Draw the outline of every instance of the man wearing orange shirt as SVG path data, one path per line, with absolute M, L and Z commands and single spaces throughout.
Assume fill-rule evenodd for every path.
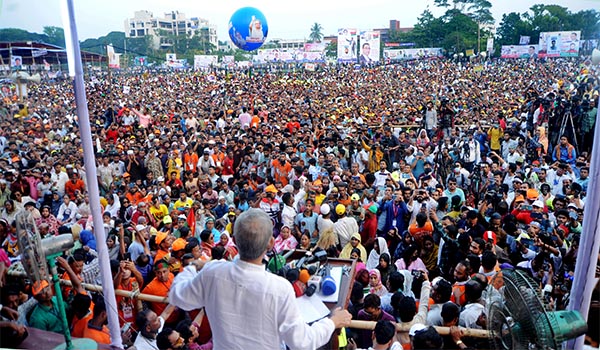
M 163 260 L 168 261 L 170 251 L 169 249 L 171 245 L 171 240 L 166 232 L 161 231 L 156 234 L 155 238 L 155 242 L 158 247 L 157 253 L 155 257 L 155 261 Z
M 120 290 L 131 291 L 140 290 L 144 282 L 143 277 L 137 269 L 132 261 L 121 261 L 118 271 L 114 278 L 113 283 L 116 289 L 122 289 Z M 127 322 L 134 324 L 136 318 L 137 312 L 136 302 L 133 298 L 117 295 L 116 299 L 120 322 L 122 327 Z
M 76 170 L 74 170 L 70 180 L 65 185 L 65 194 L 67 194 L 71 200 L 75 200 L 76 198 L 76 193 L 78 190 L 80 194 L 85 192 L 85 183 L 80 179 L 79 175 Z
M 109 345 L 111 343 L 110 332 L 107 326 L 107 317 L 106 306 L 104 302 L 103 298 L 99 298 L 96 303 L 93 310 L 93 316 L 87 323 L 83 333 L 83 337 L 86 338 L 92 339 L 99 344 L 105 344 Z
M 83 337 L 83 332 L 88 321 L 92 319 L 93 302 L 83 287 L 81 281 L 77 276 L 66 259 L 59 257 L 56 260 L 57 265 L 66 271 L 64 276 L 63 274 L 63 280 L 66 275 L 72 282 L 75 295 L 70 303 L 74 315 L 70 327 L 72 337 Z
M 423 236 L 432 236 L 433 232 L 433 227 L 432 223 L 428 220 L 427 215 L 421 212 L 416 215 L 415 221 L 410 225 L 408 230 L 410 234 L 418 245 L 422 247 Z
M 85 253 L 81 251 L 76 250 L 73 255 L 68 258 L 68 265 L 72 271 L 74 276 L 77 276 L 78 281 L 83 283 L 83 279 L 81 275 L 83 268 L 85 264 Z M 74 291 L 72 287 L 64 286 L 62 289 L 63 293 L 63 297 L 66 302 L 76 294 L 76 290 Z M 63 273 L 61 278 L 64 280 L 71 280 L 71 276 L 68 270 Z
M 286 186 L 289 181 L 288 177 L 292 169 L 291 163 L 287 161 L 285 153 L 280 153 L 279 158 L 272 161 L 272 174 L 275 182 L 281 182 L 282 186 Z
M 184 167 L 186 172 L 191 172 L 195 173 L 197 169 L 198 160 L 199 160 L 197 153 L 193 151 L 192 146 L 188 146 L 185 150 L 183 155 L 183 159 Z
M 143 290 L 141 293 L 163 297 L 167 297 L 171 287 L 174 277 L 174 276 L 169 270 L 169 266 L 167 261 L 157 259 L 154 265 L 155 277 Z M 158 302 L 148 302 L 150 309 L 160 316 L 167 306 L 167 304 Z M 178 316 L 178 312 L 173 312 L 170 317 L 166 321 L 168 324 L 176 321 Z

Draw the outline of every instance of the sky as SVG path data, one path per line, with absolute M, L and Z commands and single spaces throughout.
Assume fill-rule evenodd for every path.
M 433 0 L 371 0 L 367 1 L 349 0 L 317 0 L 289 1 L 257 0 L 253 1 L 233 0 L 210 1 L 202 0 L 101 0 L 74 0 L 77 26 L 80 40 L 103 36 L 112 31 L 124 31 L 124 21 L 129 18 L 138 10 L 149 10 L 156 16 L 162 16 L 164 12 L 177 11 L 185 13 L 187 17 L 198 17 L 205 18 L 216 25 L 219 40 L 228 40 L 227 25 L 232 14 L 240 7 L 251 6 L 258 8 L 266 15 L 269 29 L 268 39 L 303 39 L 308 37 L 311 27 L 315 22 L 321 24 L 324 35 L 332 35 L 340 28 L 355 28 L 362 30 L 388 27 L 391 19 L 399 20 L 402 27 L 409 27 L 415 24 L 418 17 L 428 6 L 437 17 L 445 11 L 434 6 Z M 62 27 L 61 13 L 59 0 L 0 0 L 0 28 L 19 28 L 34 32 L 41 33 L 44 26 L 55 26 Z M 492 13 L 498 26 L 504 13 L 515 12 L 525 12 L 536 3 L 556 4 L 566 7 L 573 12 L 588 9 L 600 10 L 600 0 L 555 0 L 551 2 L 537 0 L 490 0 L 493 6 Z

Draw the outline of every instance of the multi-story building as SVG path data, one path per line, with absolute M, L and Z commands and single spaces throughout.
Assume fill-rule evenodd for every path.
M 197 17 L 186 18 L 185 14 L 178 11 L 166 12 L 163 17 L 154 17 L 152 12 L 146 10 L 134 11 L 134 17 L 124 20 L 125 35 L 129 38 L 138 38 L 148 35 L 152 37 L 152 43 L 155 48 L 165 49 L 173 45 L 167 37 L 171 35 L 180 36 L 178 35 L 200 36 L 202 40 L 210 43 L 217 47 L 218 45 L 216 26 L 210 23 L 205 19 Z

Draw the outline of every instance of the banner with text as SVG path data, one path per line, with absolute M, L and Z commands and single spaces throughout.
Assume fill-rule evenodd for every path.
M 218 61 L 218 56 L 214 55 L 194 55 L 194 69 L 203 69 L 208 68 L 212 66 L 216 66 Z
M 581 31 L 564 31 L 560 32 L 541 32 L 539 38 L 539 48 L 538 57 L 577 57 L 579 53 L 581 35 Z
M 539 46 L 537 45 L 504 45 L 501 49 L 501 58 L 535 58 L 538 56 Z
M 380 33 L 376 31 L 362 31 L 360 34 L 360 47 L 361 49 L 359 58 L 359 62 L 361 65 L 365 65 L 377 62 L 379 61 L 380 53 Z
M 257 62 L 261 63 L 284 62 L 324 62 L 325 56 L 325 52 L 321 51 L 305 52 L 301 50 L 291 50 L 269 49 L 259 49 L 257 55 L 253 59 Z
M 305 43 L 304 46 L 304 52 L 324 52 L 326 49 L 327 43 L 325 42 L 322 42 L 318 43 Z
M 338 37 L 337 56 L 338 62 L 356 62 L 357 60 L 358 43 L 357 42 L 358 37 L 356 29 L 343 28 L 338 30 Z
M 401 60 L 424 59 L 436 57 L 443 57 L 443 48 L 413 48 L 411 49 L 384 49 L 384 59 L 389 60 Z

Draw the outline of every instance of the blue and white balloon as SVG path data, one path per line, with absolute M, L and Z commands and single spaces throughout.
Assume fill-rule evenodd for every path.
M 245 7 L 237 10 L 232 16 L 229 23 L 229 35 L 233 43 L 239 48 L 248 51 L 252 51 L 261 47 L 267 38 L 268 30 L 268 26 L 265 15 L 258 9 L 251 7 Z

